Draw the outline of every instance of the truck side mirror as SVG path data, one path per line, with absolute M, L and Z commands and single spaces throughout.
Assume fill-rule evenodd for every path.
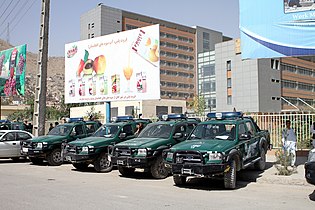
M 127 133 L 120 133 L 119 138 L 121 139 L 125 139 L 127 135 L 125 134 Z
M 239 140 L 250 140 L 251 139 L 251 135 L 249 134 L 241 134 L 239 138 Z
M 179 139 L 183 137 L 183 134 L 181 133 L 174 133 L 176 134 L 172 137 L 176 140 Z

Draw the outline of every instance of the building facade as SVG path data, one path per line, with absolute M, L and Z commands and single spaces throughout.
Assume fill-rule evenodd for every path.
M 218 111 L 231 111 L 235 109 L 246 112 L 267 112 L 296 111 L 309 110 L 314 105 L 315 91 L 314 93 L 315 77 L 315 63 L 299 58 L 263 59 L 242 60 L 239 39 L 221 43 L 216 45 L 215 52 L 216 84 L 216 106 Z

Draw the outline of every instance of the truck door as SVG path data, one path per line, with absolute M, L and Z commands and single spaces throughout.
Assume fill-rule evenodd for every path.
M 257 136 L 256 130 L 252 122 L 248 121 L 249 122 L 246 122 L 247 133 L 251 136 L 250 143 L 248 146 L 248 152 L 249 158 L 253 158 L 258 156 L 259 148 L 259 139 L 260 141 L 258 134 Z

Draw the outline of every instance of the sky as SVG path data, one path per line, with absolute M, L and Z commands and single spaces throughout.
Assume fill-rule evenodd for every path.
M 70 0 L 50 0 L 49 51 L 49 56 L 64 56 L 64 48 L 65 44 L 78 41 L 80 40 L 80 16 L 86 12 L 96 7 L 100 3 L 112 7 L 156 18 L 188 26 L 200 26 L 221 32 L 226 36 L 234 38 L 239 38 L 239 4 L 238 0 L 221 1 L 207 0 L 160 0 L 156 1 L 148 0 Z M 15 46 L 27 44 L 27 50 L 34 53 L 38 53 L 39 39 L 41 0 L 0 0 L 0 39 L 9 40 L 9 43 Z

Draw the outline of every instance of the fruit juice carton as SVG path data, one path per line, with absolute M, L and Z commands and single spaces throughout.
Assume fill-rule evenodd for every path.
M 85 87 L 85 81 L 83 79 L 79 79 L 78 81 L 79 87 L 79 95 L 81 96 L 85 96 L 85 89 L 86 85 Z
M 68 84 L 69 86 L 69 96 L 71 97 L 75 97 L 75 81 L 73 80 L 69 80 Z
M 117 94 L 120 93 L 120 76 L 119 74 L 115 74 L 111 76 L 111 82 L 112 92 L 113 94 Z
M 138 72 L 140 73 L 136 73 L 136 77 L 137 83 L 136 82 L 137 88 L 137 92 L 141 93 L 145 93 L 147 90 L 146 74 L 145 72 Z
M 88 81 L 88 85 L 89 89 L 88 87 L 88 92 L 90 96 L 95 96 L 96 94 L 96 80 L 93 78 L 89 78 Z
M 159 49 L 158 51 L 159 45 L 158 40 L 151 37 L 142 29 L 140 29 L 135 41 L 133 43 L 131 47 L 131 50 L 156 67 L 156 62 L 160 61 L 159 60 Z
M 108 95 L 108 81 L 106 76 L 102 76 L 100 77 L 99 78 L 99 91 L 101 95 Z

